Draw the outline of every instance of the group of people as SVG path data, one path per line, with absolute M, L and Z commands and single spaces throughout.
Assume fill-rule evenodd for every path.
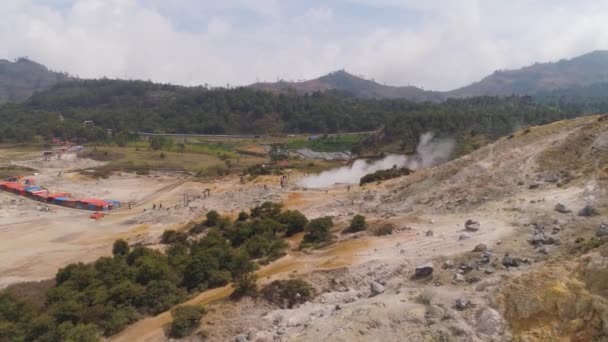
M 157 207 L 156 203 L 153 203 L 152 209 L 155 210 Z M 161 201 L 158 206 L 159 209 L 162 209 L 163 208 L 162 203 Z

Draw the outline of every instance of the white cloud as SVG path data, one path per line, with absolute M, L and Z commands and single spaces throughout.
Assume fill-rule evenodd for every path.
M 207 83 L 219 85 L 251 83 L 258 78 L 263 80 L 312 78 L 343 67 L 385 83 L 401 85 L 412 84 L 431 89 L 449 89 L 477 80 L 496 69 L 523 66 L 538 61 L 554 60 L 608 47 L 608 3 L 585 0 L 576 2 L 540 0 L 534 2 L 515 0 L 509 2 L 467 0 L 459 1 L 377 0 L 338 0 L 298 11 L 288 11 L 288 3 L 269 0 L 200 1 L 192 0 L 177 0 L 169 2 L 154 0 L 76 0 L 68 9 L 58 9 L 29 0 L 13 0 L 0 4 L 0 46 L 7 59 L 25 55 L 52 68 L 87 77 L 112 77 L 145 79 L 189 85 Z M 414 21 L 395 22 L 377 18 L 361 24 L 353 20 L 342 20 L 350 15 L 347 11 L 363 5 L 387 8 L 393 13 L 407 13 L 423 16 Z M 180 18 L 166 15 L 169 8 L 190 12 L 200 21 L 200 30 L 187 31 L 177 25 Z

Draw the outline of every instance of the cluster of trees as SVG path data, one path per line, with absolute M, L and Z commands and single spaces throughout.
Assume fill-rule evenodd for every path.
M 402 176 L 411 174 L 413 171 L 410 169 L 405 167 L 401 168 L 393 167 L 394 168 L 383 170 L 379 170 L 364 176 L 360 179 L 360 185 L 363 185 L 369 183 L 395 178 Z
M 60 137 L 66 139 L 107 140 L 106 128 L 123 135 L 114 138 L 123 142 L 131 131 L 216 134 L 231 133 L 263 134 L 268 133 L 323 133 L 365 131 L 386 127 L 386 141 L 399 141 L 411 148 L 422 133 L 433 131 L 439 134 L 459 136 L 474 131 L 492 137 L 506 135 L 516 127 L 545 123 L 586 113 L 581 103 L 544 101 L 548 106 L 539 104 L 529 97 L 482 97 L 466 99 L 451 99 L 441 103 L 419 103 L 398 99 L 361 99 L 337 92 L 314 93 L 310 95 L 284 94 L 273 94 L 246 88 L 226 89 L 190 88 L 139 81 L 104 80 L 78 80 L 59 84 L 49 90 L 36 94 L 23 104 L 10 104 L 0 107 L 0 120 L 5 123 L 0 131 L 0 139 L 26 141 L 38 135 L 45 138 Z M 82 127 L 83 120 L 94 120 L 96 127 Z M 154 143 L 162 148 L 164 142 L 159 140 Z
M 11 341 L 94 341 L 101 335 L 110 336 L 144 315 L 160 313 L 183 301 L 189 294 L 234 282 L 239 295 L 248 295 L 256 291 L 254 272 L 257 263 L 267 262 L 283 255 L 288 245 L 281 239 L 306 230 L 310 241 L 327 238 L 326 233 L 322 233 L 316 220 L 310 221 L 298 211 L 283 210 L 281 204 L 266 202 L 247 213 L 242 211 L 234 222 L 214 211 L 209 212 L 205 221 L 195 226 L 188 232 L 166 231 L 160 241 L 168 245 L 165 253 L 142 246 L 131 248 L 124 240 L 118 240 L 113 244 L 112 257 L 103 257 L 91 264 L 75 263 L 59 270 L 55 276 L 56 285 L 46 292 L 44 305 L 36 306 L 22 298 L 18 298 L 6 292 L 0 293 L 0 335 Z M 188 333 L 193 319 L 201 316 L 190 310 L 176 314 L 185 317 L 183 325 L 174 327 L 172 334 L 177 337 Z

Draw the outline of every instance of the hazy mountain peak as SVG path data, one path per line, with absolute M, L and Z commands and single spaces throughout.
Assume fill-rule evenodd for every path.
M 36 92 L 48 89 L 57 83 L 71 78 L 66 74 L 51 71 L 43 65 L 24 57 L 21 57 L 14 61 L 10 61 L 5 59 L 0 59 L 0 103 L 13 102 L 19 102 L 28 98 Z

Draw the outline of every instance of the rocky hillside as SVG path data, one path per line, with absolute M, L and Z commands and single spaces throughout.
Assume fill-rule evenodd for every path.
M 546 92 L 558 89 L 585 87 L 590 85 L 608 83 L 608 51 L 596 51 L 571 59 L 565 59 L 552 63 L 539 63 L 519 69 L 511 70 L 501 70 L 497 71 L 478 82 L 446 93 L 446 97 L 469 97 L 485 95 L 500 96 L 506 96 L 514 94 L 525 95 L 531 95 L 541 92 Z
M 333 90 L 345 92 L 357 97 L 366 98 L 399 98 L 414 101 L 439 101 L 443 98 L 440 92 L 426 91 L 413 86 L 406 86 L 400 87 L 383 85 L 370 80 L 355 76 L 345 71 L 341 70 L 326 75 L 316 79 L 300 82 L 288 82 L 282 81 L 275 83 L 257 83 L 250 86 L 251 88 L 276 93 L 287 93 L 294 92 L 298 94 L 310 94 L 314 92 L 322 92 Z
M 60 82 L 70 79 L 68 75 L 61 73 L 51 71 L 42 65 L 25 58 L 20 58 L 13 62 L 4 59 L 0 59 L 0 104 L 10 102 L 22 102 L 36 92 L 48 89 Z
M 236 301 L 225 299 L 231 291 L 230 287 L 208 292 L 192 300 L 190 304 L 207 304 L 208 311 L 198 332 L 190 340 L 253 341 L 566 341 L 603 341 L 608 332 L 608 116 L 590 116 L 524 129 L 470 154 L 436 167 L 391 180 L 348 189 L 338 185 L 326 192 L 289 190 L 283 203 L 289 208 L 300 210 L 310 217 L 329 215 L 335 218 L 334 243 L 317 250 L 299 251 L 294 237 L 294 248 L 284 257 L 260 269 L 258 285 L 263 289 L 276 279 L 302 279 L 314 285 L 316 295 L 292 306 L 269 301 L 263 296 Z M 164 340 L 163 329 L 170 320 L 169 313 L 139 321 L 116 337 L 114 341 L 129 341 L 141 335 L 150 340 Z M 355 213 L 365 215 L 369 224 L 367 231 L 345 234 L 344 230 Z

